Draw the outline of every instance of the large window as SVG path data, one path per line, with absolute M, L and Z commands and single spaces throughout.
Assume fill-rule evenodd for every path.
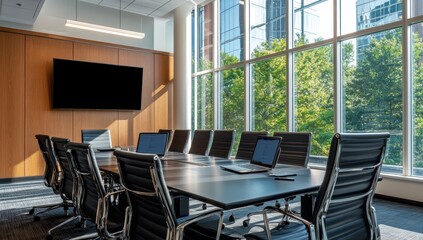
M 286 26 L 286 5 L 285 0 L 275 0 L 271 1 L 257 0 L 250 0 L 250 40 L 251 58 L 258 57 L 285 50 Z
M 220 48 L 221 64 L 224 65 L 230 63 L 242 61 L 244 60 L 244 3 L 238 0 L 221 0 L 220 3 L 220 9 L 219 13 L 220 17 Z M 229 58 L 231 58 L 231 61 L 224 61 Z
M 236 135 L 233 153 L 236 153 L 241 132 L 245 129 L 244 110 L 244 67 L 238 67 L 222 71 L 220 77 L 220 85 L 219 98 L 220 105 L 219 124 L 221 129 L 232 129 L 236 130 Z
M 325 165 L 332 136 L 336 132 L 390 132 L 390 137 L 382 172 L 388 174 L 423 177 L 423 4 L 420 0 L 229 0 L 207 1 L 200 9 L 212 4 L 215 18 L 218 27 L 213 28 L 214 32 L 198 31 L 198 34 L 218 36 L 209 49 L 219 58 L 215 66 L 199 68 L 191 76 L 196 79 L 195 92 L 196 100 L 193 107 L 197 117 L 195 121 L 199 127 L 212 126 L 217 129 L 236 129 L 238 136 L 243 130 L 256 131 L 288 131 L 309 132 L 313 134 L 311 163 Z M 209 81 L 206 91 L 198 84 Z M 200 104 L 200 96 L 206 100 Z M 197 61 L 207 54 L 199 55 Z
M 257 131 L 286 131 L 286 109 L 285 105 L 286 101 L 285 66 L 285 58 L 283 57 L 271 58 L 273 59 L 259 61 L 251 65 L 252 92 L 251 113 L 252 130 Z
M 193 101 L 192 107 L 193 111 L 192 115 L 193 119 L 192 125 L 194 129 L 214 129 L 214 109 L 213 86 L 214 86 L 213 81 L 213 74 L 206 74 L 193 78 L 193 84 L 192 82 L 193 89 L 193 93 L 192 97 Z
M 402 124 L 403 126 L 402 81 L 403 77 L 402 70 L 401 28 L 380 32 L 370 35 L 363 36 L 356 39 L 342 42 L 342 51 L 343 55 L 342 70 L 342 74 L 344 98 L 343 104 L 344 108 L 344 132 L 390 132 L 391 134 L 387 156 L 385 159 L 384 171 L 398 174 L 402 174 L 402 158 L 403 140 Z M 355 59 L 354 51 L 358 51 Z M 365 46 L 359 46 L 359 44 L 365 44 Z
M 413 169 L 413 174 L 417 176 L 423 176 L 423 28 L 422 23 L 417 23 L 412 26 L 411 37 L 412 35 L 412 61 L 413 99 L 412 103 L 413 107 L 413 163 L 412 165 Z
M 299 52 L 294 54 L 294 72 L 295 90 L 294 94 L 295 98 L 295 131 L 302 132 L 312 132 L 312 155 L 328 156 L 331 139 L 334 133 L 334 126 L 333 121 L 334 117 L 333 84 L 333 77 L 332 46 L 328 45 L 309 50 Z
M 204 6 L 201 6 L 198 10 L 198 17 L 197 21 L 198 31 L 197 38 L 198 58 L 197 56 L 198 62 L 198 71 L 210 69 L 213 67 L 213 59 L 214 47 L 213 43 L 214 13 L 214 6 L 213 2 L 212 2 Z
M 325 0 L 293 0 L 294 12 L 293 29 L 294 33 L 293 35 L 295 42 L 297 46 L 303 44 L 305 40 L 305 43 L 312 43 L 331 38 L 333 35 L 333 28 L 332 19 L 333 17 L 331 9 L 333 9 L 333 1 Z

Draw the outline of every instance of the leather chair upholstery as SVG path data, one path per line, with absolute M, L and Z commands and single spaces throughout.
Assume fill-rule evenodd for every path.
M 175 129 L 173 136 L 172 141 L 169 147 L 168 151 L 174 152 L 178 152 L 185 153 L 186 151 L 187 144 L 190 137 L 191 130 L 181 130 L 177 129 L 176 131 Z
M 97 163 L 93 150 L 89 144 L 71 142 L 67 144 L 67 156 L 75 170 L 78 182 L 77 207 L 77 213 L 81 216 L 83 220 L 88 220 L 96 223 L 97 234 L 102 238 L 113 238 L 114 235 L 118 235 L 122 233 L 124 221 L 124 208 L 127 206 L 125 202 L 116 206 L 111 203 L 110 196 L 119 192 L 108 193 L 106 189 L 100 172 Z M 86 236 L 89 238 L 93 236 Z
M 209 156 L 225 158 L 230 158 L 232 149 L 234 143 L 235 135 L 235 130 L 215 130 L 213 135 L 213 139 L 211 147 L 209 152 Z
M 243 132 L 242 132 L 237 152 L 236 157 L 238 159 L 242 159 L 251 160 L 252 156 L 257 140 L 258 136 L 270 134 L 266 131 L 259 131 L 261 132 L 255 131 L 245 131 Z
M 112 146 L 110 130 L 106 129 L 82 129 L 81 131 L 82 143 L 85 143 L 90 144 L 93 149 L 99 149 L 103 148 L 105 149 L 112 148 Z
M 191 154 L 204 155 L 208 155 L 210 144 L 211 139 L 213 134 L 213 130 L 195 130 L 191 145 L 189 152 Z
M 245 235 L 247 239 L 266 239 L 268 234 L 274 239 L 343 239 L 347 240 L 364 239 L 380 239 L 380 234 L 376 219 L 376 215 L 372 203 L 386 149 L 387 141 L 390 136 L 390 133 L 336 133 L 332 139 L 329 156 L 326 168 L 325 176 L 317 195 L 313 210 L 312 219 L 311 223 L 304 220 L 305 225 L 309 227 L 307 231 L 291 223 L 288 231 L 273 229 L 271 232 L 268 226 L 267 211 L 271 210 L 286 214 L 283 210 L 272 207 L 265 208 L 264 216 L 266 232 Z M 291 237 L 295 234 L 295 238 Z M 294 215 L 291 216 L 298 218 Z
M 176 218 L 174 211 L 172 199 L 169 193 L 163 174 L 161 162 L 157 155 L 151 154 L 143 154 L 117 150 L 113 153 L 116 155 L 122 184 L 126 191 L 129 202 L 129 208 L 127 212 L 125 223 L 125 238 L 132 239 L 147 239 L 152 240 L 173 239 L 216 239 L 220 234 L 223 218 L 223 212 L 218 209 L 212 210 L 190 218 L 186 221 Z M 216 225 L 215 232 L 196 224 L 200 220 L 213 221 Z

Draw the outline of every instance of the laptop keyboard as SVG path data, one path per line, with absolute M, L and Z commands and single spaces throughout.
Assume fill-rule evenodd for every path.
M 264 168 L 258 165 L 250 164 L 243 164 L 245 165 L 240 165 L 238 166 L 245 169 L 254 170 L 261 170 Z

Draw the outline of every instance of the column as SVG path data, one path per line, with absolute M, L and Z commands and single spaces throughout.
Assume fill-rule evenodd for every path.
M 191 129 L 191 52 L 191 12 L 194 6 L 191 2 L 187 2 L 182 6 L 174 10 L 174 102 L 174 129 Z

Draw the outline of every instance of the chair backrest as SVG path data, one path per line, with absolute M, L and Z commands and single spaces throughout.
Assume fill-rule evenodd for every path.
M 209 152 L 209 156 L 225 158 L 229 158 L 231 155 L 231 151 L 234 143 L 235 135 L 235 130 L 215 130 L 213 135 L 213 139 L 211 147 Z
M 316 198 L 313 213 L 313 223 L 315 224 L 316 234 L 318 239 L 373 239 L 377 234 L 377 228 L 376 217 L 372 205 L 372 201 L 385 153 L 388 138 L 390 137 L 389 133 L 359 133 L 355 134 L 343 133 L 336 133 L 332 140 L 325 176 Z
M 266 131 L 245 131 L 243 132 L 242 132 L 237 152 L 236 157 L 238 159 L 242 159 L 251 160 L 252 156 L 257 140 L 258 136 L 270 134 Z
M 95 221 L 97 213 L 99 199 L 103 199 L 106 193 L 102 180 L 95 156 L 91 147 L 89 144 L 71 142 L 67 144 L 67 155 L 73 166 L 74 166 L 78 182 L 77 210 L 81 217 Z
M 129 203 L 129 212 L 126 223 L 130 225 L 125 234 L 129 239 L 149 239 L 153 240 L 166 239 L 174 239 L 171 237 L 175 232 L 177 223 L 173 209 L 170 195 L 164 179 L 161 162 L 157 155 L 136 153 L 125 151 L 117 150 L 113 153 L 116 155 L 120 173 L 121 183 L 126 190 Z
M 66 153 L 67 149 L 66 146 L 71 140 L 64 138 L 52 137 L 51 139 L 56 157 L 62 171 L 62 177 L 60 187 L 60 191 L 62 195 L 66 198 L 73 201 L 77 190 L 77 185 L 76 174 L 73 167 L 67 157 Z
M 186 151 L 187 144 L 190 137 L 191 130 L 177 130 L 179 129 L 175 130 L 173 136 L 172 141 L 169 147 L 168 151 L 174 152 L 178 152 L 185 153 Z
M 60 176 L 59 170 L 57 166 L 57 161 L 53 152 L 53 149 L 50 138 L 48 135 L 37 134 L 35 137 L 36 138 L 41 152 L 45 163 L 44 180 L 44 184 L 48 187 L 52 187 L 53 189 L 56 193 L 60 190 L 58 188 L 59 184 L 59 174 Z
M 194 133 L 193 138 L 191 142 L 191 146 L 189 152 L 190 154 L 207 155 L 210 147 L 210 142 L 212 137 L 213 131 L 214 130 L 195 130 Z
M 112 148 L 112 146 L 110 130 L 106 129 L 82 129 L 81 131 L 82 143 L 90 144 L 93 149 L 106 148 Z
M 307 167 L 308 162 L 311 149 L 311 133 L 301 132 L 274 132 L 273 136 L 278 136 L 282 137 L 280 147 L 280 151 L 278 161 L 278 163 L 285 164 L 294 165 L 303 167 Z
M 168 133 L 168 137 L 167 146 L 168 148 L 170 144 L 173 136 L 173 130 L 171 129 L 159 129 L 160 130 L 157 132 L 161 133 Z

